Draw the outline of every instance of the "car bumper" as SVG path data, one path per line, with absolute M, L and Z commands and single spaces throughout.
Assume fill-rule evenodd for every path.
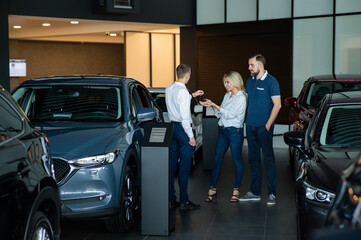
M 299 196 L 298 201 L 299 219 L 301 228 L 299 230 L 300 235 L 306 237 L 303 239 L 311 239 L 312 233 L 313 235 L 314 230 L 324 227 L 328 212 L 331 206 L 329 203 L 321 203 L 309 200 Z
M 67 182 L 60 186 L 59 191 L 60 189 L 62 217 L 73 218 L 102 217 L 112 215 L 118 211 L 121 174 L 122 170 L 121 166 L 118 166 L 111 164 L 95 167 L 78 169 Z

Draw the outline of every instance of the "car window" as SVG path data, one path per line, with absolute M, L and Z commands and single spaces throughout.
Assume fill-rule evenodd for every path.
M 151 93 L 156 103 L 161 109 L 163 112 L 167 112 L 167 109 L 165 99 L 165 93 Z
M 324 81 L 320 82 L 315 82 L 311 84 L 307 97 L 306 102 L 307 105 L 313 106 L 317 106 L 320 101 L 326 94 L 331 93 L 339 92 L 354 91 L 360 91 L 361 89 L 361 82 L 351 81 L 344 81 L 340 82 L 334 81 Z
M 320 140 L 321 145 L 335 145 L 345 147 L 361 147 L 361 105 L 355 105 L 351 106 L 340 106 L 330 107 L 327 113 L 322 130 Z
M 141 86 L 137 86 L 137 88 L 136 89 L 140 98 L 141 103 L 143 108 L 151 108 L 153 107 L 151 103 L 150 98 L 147 91 Z
M 6 99 L 4 99 L 1 95 L 0 97 L 0 143 L 9 139 L 15 136 L 21 132 L 23 128 L 22 121 L 19 115 L 11 106 Z
M 26 87 L 17 89 L 13 96 L 18 102 L 31 121 L 57 121 L 61 120 L 76 121 L 110 120 L 117 120 L 121 118 L 121 102 L 120 89 L 115 87 L 97 86 L 71 86 L 54 86 Z

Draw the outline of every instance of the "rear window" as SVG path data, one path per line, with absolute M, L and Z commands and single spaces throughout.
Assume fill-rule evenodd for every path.
M 354 105 L 352 106 L 344 106 L 330 107 L 327 113 L 321 133 L 320 142 L 323 145 L 334 145 L 342 147 L 361 147 L 361 105 Z
M 120 89 L 115 87 L 91 86 L 40 86 L 38 87 L 24 87 L 17 89 L 17 91 L 13 93 L 13 96 L 18 102 L 30 120 L 37 121 L 56 121 L 60 120 L 77 121 L 102 120 L 117 120 L 121 118 L 121 104 Z
M 318 104 L 326 94 L 331 93 L 341 92 L 354 91 L 360 91 L 361 89 L 361 81 L 344 81 L 340 82 L 334 81 L 324 81 L 320 82 L 315 82 L 311 84 L 306 101 L 306 104 L 312 106 L 317 106 Z

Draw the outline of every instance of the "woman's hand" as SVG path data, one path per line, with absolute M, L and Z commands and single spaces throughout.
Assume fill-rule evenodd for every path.
M 199 103 L 204 106 L 207 107 L 212 107 L 213 106 L 213 102 L 209 99 L 204 100 L 206 101 L 200 101 Z

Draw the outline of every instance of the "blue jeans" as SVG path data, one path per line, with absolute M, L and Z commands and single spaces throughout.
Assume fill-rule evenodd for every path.
M 184 204 L 188 202 L 188 194 L 187 190 L 188 186 L 188 176 L 190 171 L 193 152 L 193 147 L 189 143 L 189 138 L 180 123 L 175 123 L 174 126 L 172 140 L 169 149 L 169 200 L 171 203 L 176 201 L 175 191 L 174 184 L 174 180 L 177 169 L 178 159 L 180 159 L 179 165 L 178 176 L 178 181 L 180 193 L 180 203 Z
M 258 127 L 250 126 L 246 125 L 246 131 L 248 146 L 248 153 L 252 179 L 251 186 L 251 192 L 256 195 L 261 195 L 262 172 L 261 165 L 261 154 L 260 150 L 262 149 L 263 159 L 266 171 L 266 175 L 268 194 L 274 194 L 276 197 L 276 168 L 274 155 L 273 148 L 273 135 L 274 125 L 273 123 L 269 131 L 263 126 Z
M 218 181 L 220 175 L 221 167 L 224 157 L 229 147 L 230 147 L 232 157 L 235 167 L 235 171 L 234 188 L 239 188 L 242 180 L 244 169 L 242 158 L 243 132 L 243 128 L 228 127 L 226 128 L 220 127 L 219 135 L 217 141 L 212 171 L 210 187 L 215 187 Z

